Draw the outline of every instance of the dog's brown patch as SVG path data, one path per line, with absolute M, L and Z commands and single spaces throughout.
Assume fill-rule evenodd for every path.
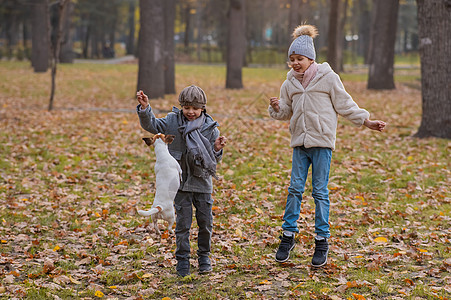
M 155 135 L 151 138 L 142 138 L 145 143 L 149 146 L 153 145 L 158 138 L 162 139 L 166 144 L 171 144 L 173 141 L 175 137 L 174 135 L 165 135 L 161 133 Z

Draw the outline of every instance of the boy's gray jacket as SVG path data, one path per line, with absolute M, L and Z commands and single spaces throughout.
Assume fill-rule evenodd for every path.
M 334 150 L 335 146 L 338 115 L 343 116 L 357 126 L 361 126 L 365 119 L 369 118 L 369 113 L 365 110 L 360 108 L 346 91 L 339 77 L 331 68 L 328 63 L 318 64 L 318 71 L 316 75 L 309 84 L 305 90 L 297 78 L 295 78 L 292 69 L 287 74 L 287 78 L 282 85 L 280 91 L 279 112 L 275 112 L 270 105 L 268 110 L 271 117 L 278 120 L 290 120 L 289 128 L 291 135 L 291 147 L 303 146 L 307 148 L 316 147 L 325 147 Z
M 161 133 L 175 136 L 174 140 L 168 147 L 170 153 L 180 164 L 182 168 L 182 177 L 183 179 L 179 189 L 186 192 L 209 193 L 213 193 L 212 177 L 204 178 L 193 176 L 192 173 L 193 167 L 187 165 L 186 153 L 187 149 L 186 145 L 179 128 L 182 124 L 181 123 L 182 111 L 175 107 L 173 109 L 166 117 L 160 118 L 156 118 L 150 106 L 150 104 L 145 110 L 141 110 L 141 106 L 138 104 L 137 111 L 142 128 L 154 134 Z M 218 123 L 212 119 L 212 117 L 205 113 L 206 117 L 205 122 L 199 132 L 209 140 L 213 149 L 215 140 L 219 137 Z M 222 159 L 222 150 L 217 152 L 213 150 L 215 157 L 218 162 Z

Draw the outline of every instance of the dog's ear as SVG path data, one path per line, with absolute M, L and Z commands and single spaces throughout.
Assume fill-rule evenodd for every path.
M 148 138 L 146 137 L 141 139 L 149 146 L 151 146 L 153 144 L 153 140 L 150 138 Z
M 165 135 L 165 143 L 167 144 L 171 144 L 173 141 L 175 137 L 175 135 Z

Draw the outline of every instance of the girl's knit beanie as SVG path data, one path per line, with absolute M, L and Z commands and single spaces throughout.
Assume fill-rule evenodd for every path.
M 204 109 L 206 108 L 207 98 L 205 92 L 199 87 L 194 85 L 190 85 L 192 86 L 185 87 L 179 95 L 178 99 L 181 106 L 193 106 L 196 108 L 200 108 Z
M 304 56 L 310 59 L 315 60 L 316 56 L 313 40 L 318 34 L 316 27 L 312 25 L 300 25 L 294 29 L 292 35 L 294 40 L 293 40 L 288 51 L 288 59 L 292 54 L 296 54 Z

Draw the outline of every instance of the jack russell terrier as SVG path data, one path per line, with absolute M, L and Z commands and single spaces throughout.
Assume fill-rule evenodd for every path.
M 169 232 L 173 233 L 172 227 L 175 221 L 174 199 L 180 186 L 182 170 L 179 164 L 172 155 L 168 152 L 168 144 L 172 143 L 175 136 L 159 133 L 151 138 L 142 138 L 148 146 L 154 145 L 154 147 L 156 158 L 155 168 L 156 180 L 156 190 L 154 202 L 150 210 L 137 210 L 138 214 L 142 216 L 151 216 L 155 230 L 159 235 L 161 233 L 157 225 L 157 220 L 161 219 L 167 222 Z

